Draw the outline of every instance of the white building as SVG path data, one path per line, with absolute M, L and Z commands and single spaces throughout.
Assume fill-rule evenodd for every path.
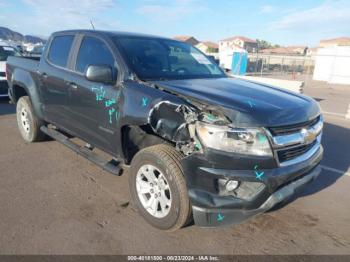
M 197 48 L 207 55 L 212 56 L 216 59 L 219 59 L 218 46 L 219 45 L 213 42 L 208 41 L 204 41 L 197 44 L 196 47 Z
M 329 83 L 340 84 L 350 84 L 350 45 L 348 46 L 334 46 L 322 48 L 319 48 L 317 52 L 313 77 L 314 80 L 325 81 Z
M 240 48 L 244 49 L 248 52 L 256 52 L 258 48 L 258 44 L 257 41 L 243 36 L 236 36 L 228 38 L 219 41 L 219 53 L 221 52 L 220 50 L 227 50 L 227 47 L 236 46 L 240 47 Z
M 219 48 L 219 56 L 220 66 L 225 69 L 230 70 L 232 69 L 232 65 L 233 55 L 235 53 L 247 53 L 247 51 L 239 46 L 235 45 L 230 45 L 228 46 L 227 46 Z

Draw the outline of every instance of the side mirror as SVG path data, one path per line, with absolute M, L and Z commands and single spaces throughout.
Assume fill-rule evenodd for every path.
M 104 65 L 89 65 L 86 71 L 85 75 L 86 79 L 93 82 L 110 83 L 113 81 L 113 75 L 111 67 Z

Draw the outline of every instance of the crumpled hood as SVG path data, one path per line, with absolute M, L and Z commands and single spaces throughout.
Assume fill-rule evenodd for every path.
M 320 110 L 316 101 L 306 96 L 290 92 L 282 89 L 233 78 L 216 78 L 214 79 L 198 79 L 180 80 L 150 81 L 150 82 L 171 92 L 184 96 L 189 100 L 193 99 L 206 105 L 218 107 L 232 122 L 235 126 L 249 127 L 262 126 L 266 127 L 275 126 L 281 126 L 305 122 L 316 117 L 320 114 Z

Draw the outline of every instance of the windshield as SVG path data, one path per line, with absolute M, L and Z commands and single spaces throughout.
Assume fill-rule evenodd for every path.
M 8 57 L 9 56 L 20 56 L 20 54 L 14 47 L 8 46 L 0 46 L 0 61 L 6 61 Z
M 140 79 L 147 80 L 180 79 L 203 78 L 212 78 L 225 77 L 225 75 L 221 69 L 212 61 L 202 53 L 191 45 L 173 40 L 141 37 L 118 37 L 114 38 L 114 42 L 124 51 L 124 58 Z

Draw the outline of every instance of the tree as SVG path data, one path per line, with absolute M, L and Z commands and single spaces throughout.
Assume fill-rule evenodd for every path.
M 210 47 L 208 47 L 207 50 L 208 53 L 217 53 L 218 52 L 218 48 Z
M 274 44 L 274 45 L 269 42 L 265 40 L 256 39 L 256 40 L 258 44 L 258 49 L 260 50 L 270 48 L 276 48 L 281 46 L 277 44 Z

